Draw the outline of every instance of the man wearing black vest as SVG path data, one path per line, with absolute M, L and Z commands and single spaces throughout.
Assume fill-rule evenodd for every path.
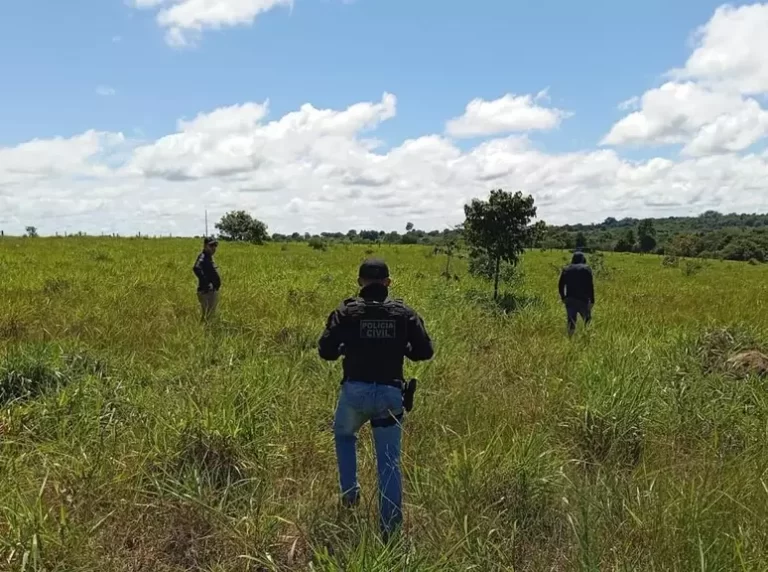
M 206 321 L 214 317 L 217 308 L 221 284 L 221 280 L 217 266 L 213 259 L 217 249 L 218 242 L 215 238 L 205 237 L 204 241 L 203 251 L 199 254 L 193 267 L 193 271 L 198 280 L 197 293 L 202 312 L 202 320 Z
M 345 300 L 329 317 L 318 347 L 320 357 L 331 362 L 344 355 L 342 385 L 334 420 L 334 432 L 342 501 L 345 506 L 354 506 L 358 501 L 361 489 L 357 480 L 356 443 L 358 431 L 365 422 L 371 423 L 375 446 L 377 464 L 381 530 L 387 538 L 402 523 L 402 480 L 400 468 L 401 438 L 401 424 L 403 416 L 404 357 L 414 361 L 430 360 L 433 355 L 433 346 L 421 317 L 400 300 L 390 298 L 388 289 L 391 283 L 387 264 L 380 260 L 368 259 L 360 266 L 358 281 L 361 288 L 359 296 Z
M 583 253 L 577 251 L 573 255 L 571 263 L 562 270 L 559 281 L 558 288 L 561 299 L 565 306 L 567 317 L 567 331 L 571 337 L 575 332 L 579 314 L 587 325 L 592 320 L 592 309 L 595 302 L 595 295 L 592 269 L 587 264 L 586 258 Z

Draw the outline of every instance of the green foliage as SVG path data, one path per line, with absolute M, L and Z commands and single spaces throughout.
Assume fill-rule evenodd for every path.
M 249 242 L 255 244 L 263 244 L 269 237 L 266 224 L 254 218 L 244 210 L 227 212 L 214 227 L 220 231 L 220 237 L 224 240 Z
M 468 265 L 468 270 L 471 275 L 482 278 L 486 280 L 492 280 L 496 278 L 496 262 L 483 253 L 469 258 Z M 523 273 L 521 269 L 507 262 L 501 262 L 499 269 L 499 283 L 512 286 L 517 285 L 521 285 L 523 281 Z
M 494 297 L 498 297 L 498 289 L 502 262 L 515 266 L 521 254 L 534 243 L 540 228 L 529 224 L 536 215 L 533 196 L 525 196 L 519 191 L 513 194 L 500 189 L 491 191 L 489 199 L 485 201 L 473 199 L 471 203 L 465 206 L 464 238 L 469 246 L 471 258 L 483 258 L 492 263 L 494 267 Z
M 626 231 L 622 237 L 618 240 L 614 249 L 617 252 L 632 252 L 635 247 L 635 238 L 634 231 L 630 229 Z
M 435 247 L 434 250 L 434 254 L 446 254 L 446 266 L 443 275 L 447 278 L 452 278 L 451 269 L 451 263 L 454 257 L 461 251 L 462 247 L 461 243 L 456 236 L 449 236 L 442 244 Z
M 640 251 L 646 253 L 653 251 L 657 247 L 656 233 L 652 219 L 646 219 L 641 221 L 638 227 L 638 240 Z
M 613 250 L 620 252 L 652 252 L 682 257 L 693 257 L 747 261 L 751 259 L 761 261 L 761 251 L 764 260 L 768 258 L 768 215 L 750 214 L 734 214 L 724 215 L 711 210 L 697 217 L 675 217 L 641 220 L 630 218 L 620 220 L 609 218 L 599 224 L 585 225 L 567 225 L 549 228 L 541 243 L 548 248 L 573 249 L 577 238 L 582 234 L 591 248 L 608 251 Z
M 325 251 L 328 248 L 326 242 L 322 238 L 318 236 L 313 236 L 308 242 L 308 246 L 315 250 Z

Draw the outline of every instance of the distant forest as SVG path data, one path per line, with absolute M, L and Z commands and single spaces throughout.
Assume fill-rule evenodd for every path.
M 542 229 L 532 247 L 546 249 L 648 253 L 679 257 L 703 258 L 758 262 L 768 262 L 768 214 L 724 214 L 714 211 L 708 211 L 696 217 L 638 218 L 607 218 L 602 223 L 553 226 L 542 225 Z M 268 235 L 264 224 L 249 217 L 235 224 L 257 225 L 262 236 L 259 242 L 270 240 L 274 242 L 304 242 L 317 249 L 324 249 L 334 243 L 379 244 L 418 244 L 453 249 L 460 246 L 462 241 L 461 225 L 448 229 L 427 231 L 418 229 L 408 222 L 403 232 L 372 230 L 350 230 L 345 233 L 339 232 L 276 234 Z M 36 227 L 27 227 L 26 237 L 37 237 Z M 88 236 L 84 232 L 79 232 L 68 236 Z
M 714 211 L 708 211 L 696 217 L 675 217 L 642 219 L 630 218 L 608 218 L 601 223 L 557 226 L 547 226 L 534 246 L 546 249 L 581 249 L 587 251 L 610 251 L 648 253 L 675 256 L 764 262 L 768 261 L 768 214 L 724 214 Z M 461 228 L 427 231 L 416 229 L 409 222 L 404 233 L 369 230 L 351 230 L 346 233 L 322 233 L 318 235 L 294 233 L 290 235 L 273 234 L 271 238 L 275 242 L 304 241 L 319 248 L 328 243 L 337 242 L 441 245 L 461 239 Z

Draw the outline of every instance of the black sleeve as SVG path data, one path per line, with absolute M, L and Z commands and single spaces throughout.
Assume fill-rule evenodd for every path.
M 205 272 L 203 266 L 204 258 L 202 254 L 197 257 L 197 258 L 195 263 L 193 267 L 193 271 L 196 277 L 201 281 L 205 281 Z
M 318 342 L 318 352 L 320 357 L 325 360 L 334 361 L 340 357 L 342 352 L 341 347 L 343 343 L 342 328 L 342 309 L 340 308 L 333 311 L 329 316 L 326 323 L 326 327 Z
M 558 287 L 559 293 L 561 299 L 565 299 L 566 295 L 566 271 L 562 270 L 560 275 Z
M 588 287 L 590 299 L 591 303 L 595 303 L 594 283 L 592 270 L 590 271 L 588 275 Z
M 428 334 L 423 320 L 416 312 L 412 311 L 409 317 L 408 328 L 408 343 L 406 347 L 406 357 L 413 361 L 423 361 L 431 359 L 434 354 L 434 350 L 432 342 Z

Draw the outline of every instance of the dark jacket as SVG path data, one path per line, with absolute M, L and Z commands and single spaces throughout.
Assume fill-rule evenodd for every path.
M 390 299 L 386 286 L 374 284 L 362 289 L 358 297 L 345 300 L 339 307 L 329 315 L 325 329 L 318 343 L 319 354 L 322 359 L 334 361 L 344 354 L 343 366 L 344 380 L 376 382 L 403 381 L 403 364 L 405 356 L 413 361 L 430 360 L 434 353 L 433 346 L 422 319 L 416 312 L 401 301 Z
M 198 257 L 194 265 L 193 270 L 198 279 L 198 292 L 206 292 L 211 290 L 218 291 L 221 286 L 221 279 L 216 265 L 211 254 L 203 250 Z
M 559 293 L 562 300 L 572 299 L 584 302 L 593 303 L 595 302 L 593 275 L 591 268 L 587 265 L 585 256 L 582 253 L 578 252 L 573 255 L 571 263 L 562 270 L 559 281 Z

